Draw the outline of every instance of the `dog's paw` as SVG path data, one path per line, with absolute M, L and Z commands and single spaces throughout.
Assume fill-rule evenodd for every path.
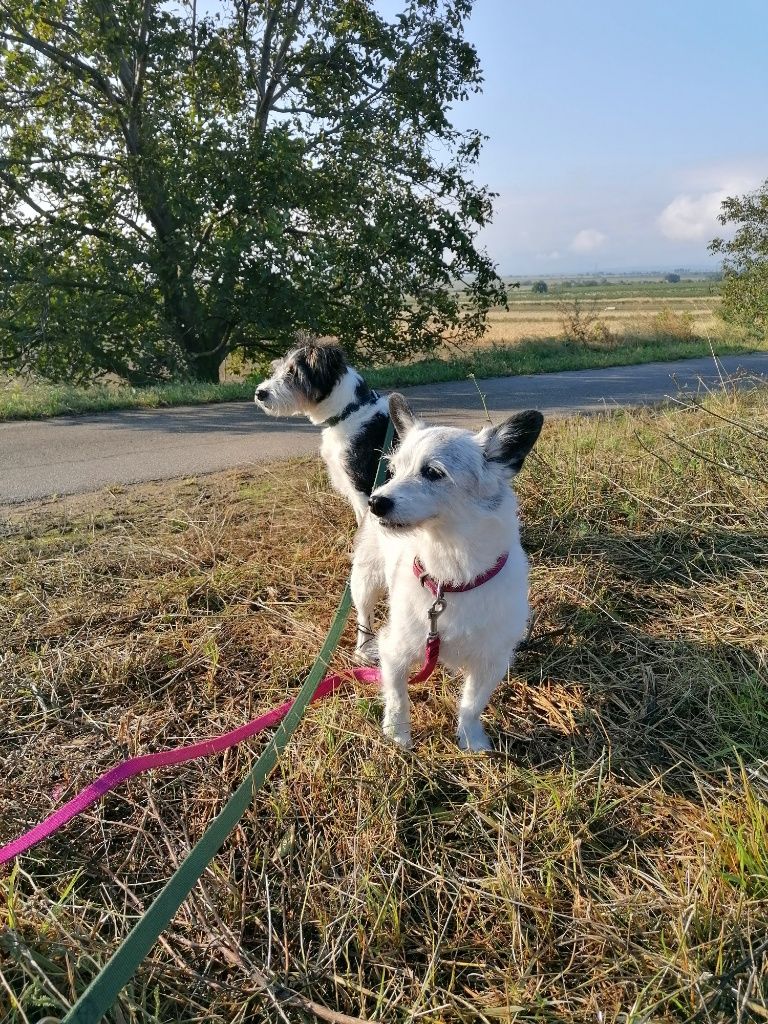
M 484 728 L 480 722 L 477 722 L 459 727 L 457 735 L 458 737 L 458 744 L 461 749 L 471 752 L 488 752 L 493 749 L 492 745 L 486 733 Z
M 378 640 L 374 637 L 370 637 L 355 648 L 355 658 L 363 664 L 371 666 L 377 666 L 379 662 Z
M 403 749 L 411 749 L 412 745 L 412 740 L 409 720 L 405 720 L 401 717 L 393 718 L 388 717 L 385 710 L 382 726 L 385 736 L 390 740 Z
M 385 729 L 385 735 L 393 742 L 403 750 L 410 750 L 412 747 L 412 737 L 410 731 L 400 730 L 394 730 L 390 731 Z

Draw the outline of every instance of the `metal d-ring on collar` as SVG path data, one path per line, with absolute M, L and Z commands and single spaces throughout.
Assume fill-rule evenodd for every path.
M 435 599 L 428 612 L 430 627 L 430 637 L 435 637 L 437 633 L 437 620 L 446 608 L 444 593 L 462 593 L 475 589 L 487 582 L 499 573 L 508 560 L 509 552 L 503 552 L 491 568 L 464 584 L 437 580 L 426 571 L 420 559 L 416 556 L 413 562 L 413 571 L 422 587 L 430 590 Z
M 437 620 L 446 608 L 446 602 L 443 596 L 443 587 L 439 584 L 436 599 L 430 607 L 428 611 L 428 615 L 430 627 L 429 634 L 430 638 L 436 637 L 438 633 L 437 624 Z

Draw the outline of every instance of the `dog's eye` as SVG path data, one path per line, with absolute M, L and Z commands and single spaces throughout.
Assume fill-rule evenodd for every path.
M 386 475 L 388 479 L 393 479 L 395 475 L 395 469 L 394 465 L 390 462 L 388 462 L 386 468 Z
M 430 481 L 436 481 L 445 477 L 445 473 L 437 467 L 432 465 L 425 465 L 421 471 L 421 475 L 426 479 Z

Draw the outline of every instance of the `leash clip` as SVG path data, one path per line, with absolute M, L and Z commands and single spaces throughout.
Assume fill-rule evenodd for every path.
M 430 631 L 429 636 L 433 637 L 437 635 L 437 620 L 446 608 L 446 602 L 443 597 L 443 590 L 442 585 L 439 585 L 435 601 L 428 610 L 428 614 L 430 626 Z

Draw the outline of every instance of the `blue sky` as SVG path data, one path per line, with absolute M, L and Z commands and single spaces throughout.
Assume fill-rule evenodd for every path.
M 484 90 L 454 111 L 457 126 L 481 129 L 488 137 L 475 177 L 498 193 L 494 222 L 480 237 L 504 274 L 553 274 L 606 270 L 700 268 L 717 266 L 707 251 L 708 241 L 721 230 L 715 219 L 723 197 L 748 191 L 768 178 L 768 0 L 477 0 L 466 34 L 478 51 L 485 77 Z M 401 0 L 375 0 L 386 16 L 402 9 Z M 197 0 L 200 11 L 222 9 L 225 0 Z
M 721 229 L 714 220 L 723 196 L 749 190 L 768 177 L 768 0 L 644 0 L 640 2 L 597 0 L 539 0 L 536 4 L 507 0 L 478 0 L 466 32 L 479 53 L 485 76 L 484 90 L 456 111 L 456 123 L 481 129 L 489 136 L 476 175 L 499 193 L 495 222 L 481 237 L 504 273 L 556 273 L 602 269 L 701 267 L 714 264 L 706 243 Z

